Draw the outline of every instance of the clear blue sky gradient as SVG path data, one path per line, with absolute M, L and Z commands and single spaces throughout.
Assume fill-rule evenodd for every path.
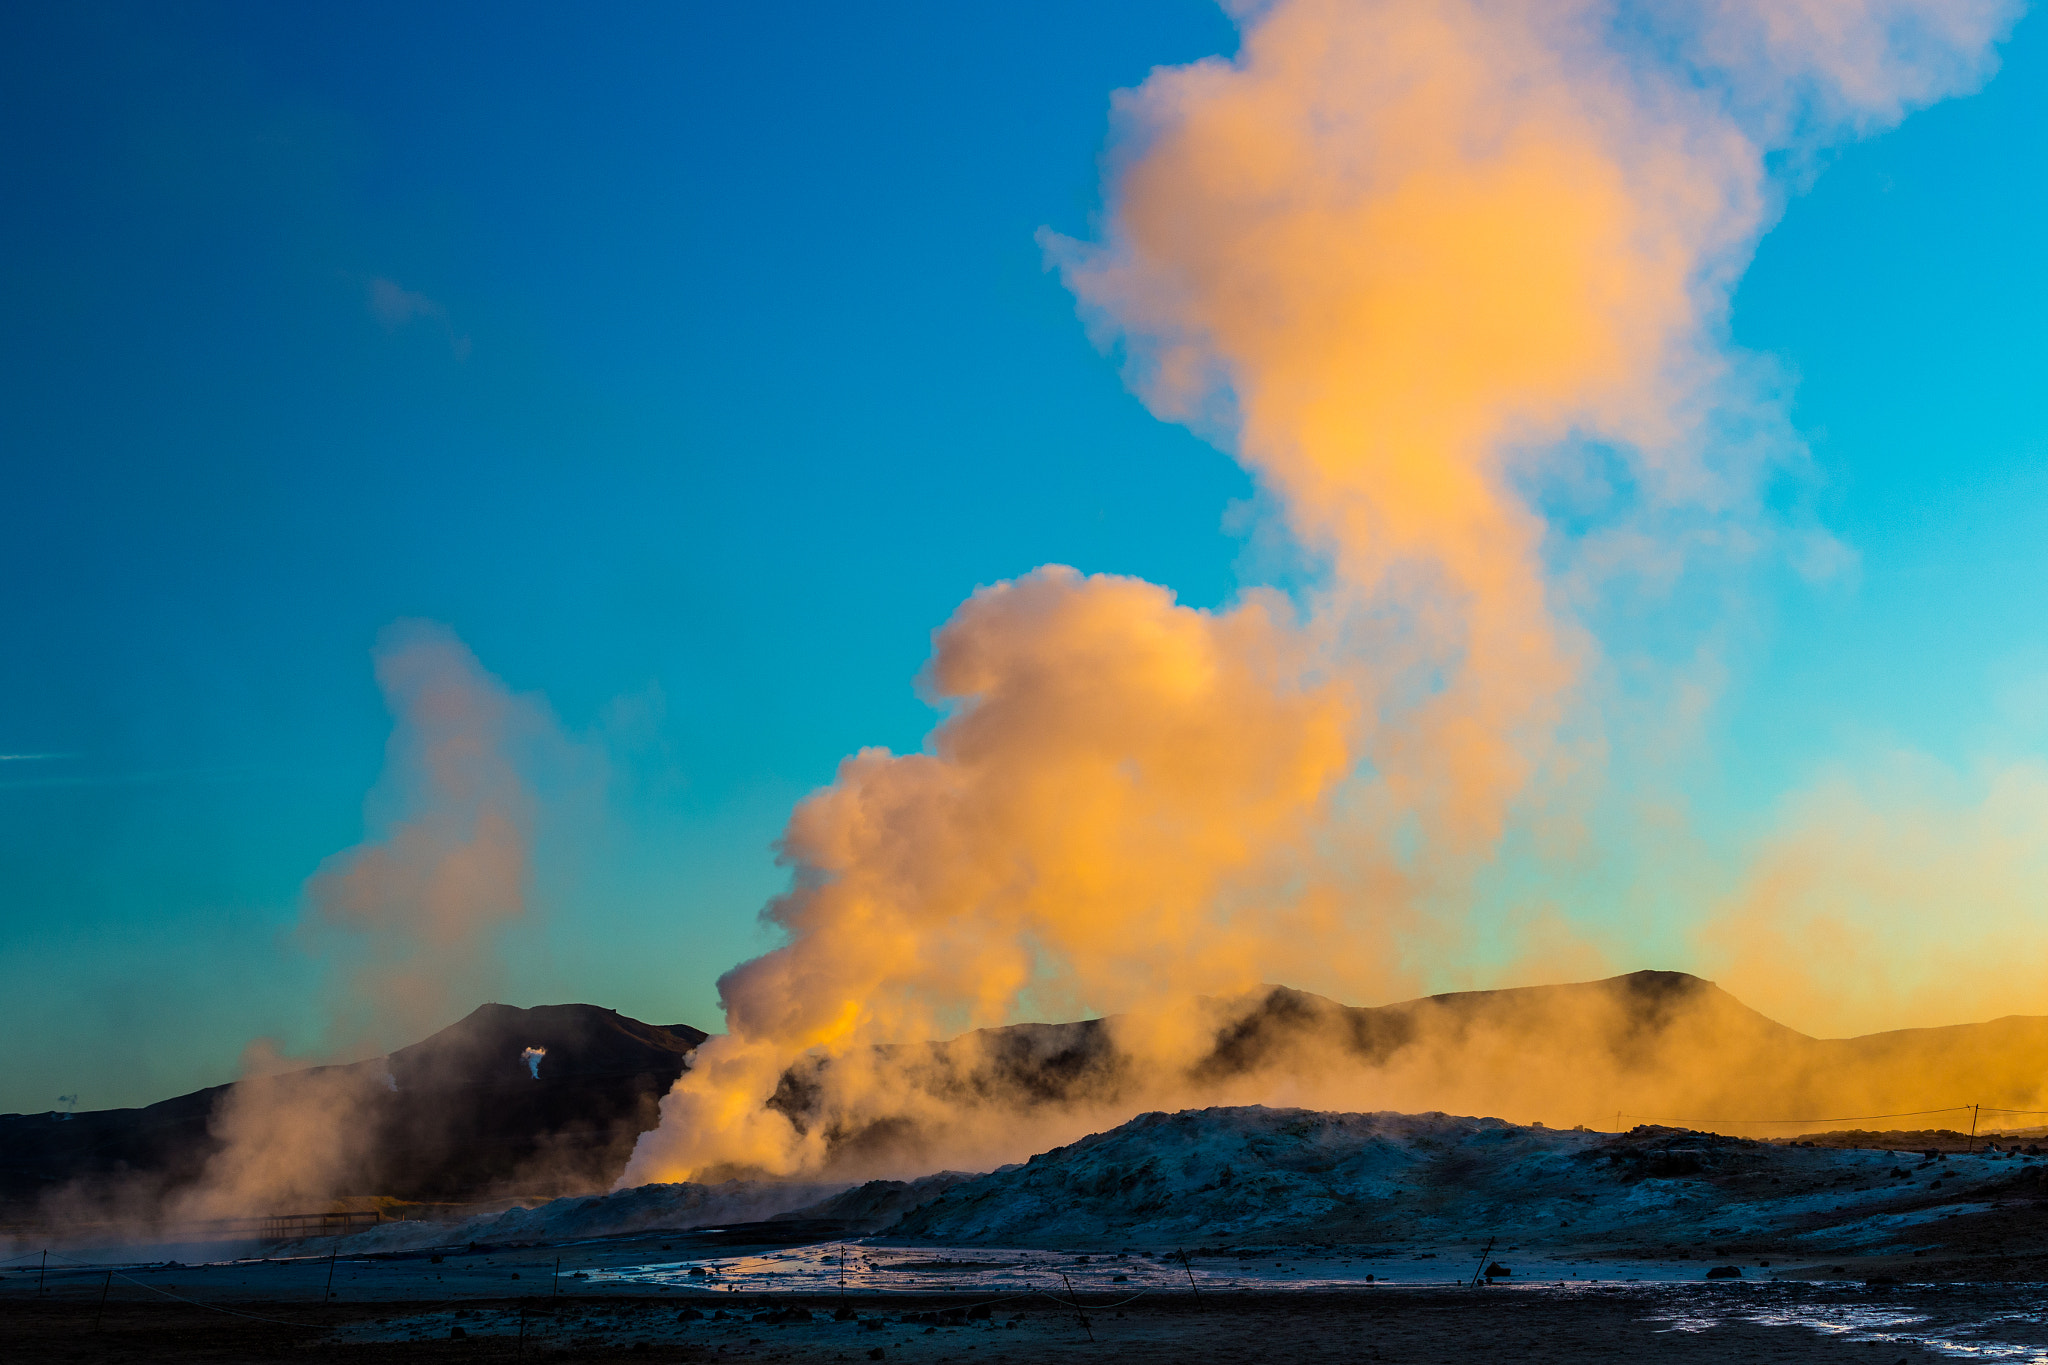
M 508 1000 L 593 1000 L 651 1020 L 717 1027 L 715 975 L 765 944 L 753 916 L 783 882 L 771 845 L 790 804 L 864 743 L 914 749 L 933 718 L 912 689 L 932 631 L 973 588 L 1051 561 L 1145 576 L 1204 606 L 1235 593 L 1246 551 L 1224 517 L 1253 487 L 1228 457 L 1148 415 L 1086 338 L 1032 234 L 1089 232 L 1110 90 L 1235 43 L 1223 14 L 1198 0 L 1132 0 L 1114 5 L 702 6 L 77 4 L 0 11 L 0 455 L 8 526 L 0 545 L 0 753 L 55 756 L 0 762 L 0 1110 L 135 1103 L 228 1077 L 249 1038 L 314 1039 L 320 966 L 292 936 L 303 881 L 325 857 L 360 840 L 389 725 L 368 661 L 378 629 L 404 616 L 446 622 L 514 690 L 544 693 L 567 729 L 611 748 L 615 779 L 603 816 L 543 866 L 537 920 L 509 945 Z M 1950 761 L 2043 748 L 2048 631 L 2048 27 L 2022 20 L 1990 85 L 1838 153 L 1764 241 L 1736 299 L 1735 338 L 1797 376 L 1794 419 L 1815 453 L 1814 509 L 1861 559 L 1846 582 L 1772 581 L 1714 724 L 1716 769 L 1700 807 L 1735 833 L 1824 764 L 1875 746 L 1908 745 Z M 432 302 L 395 326 L 372 306 L 378 279 Z

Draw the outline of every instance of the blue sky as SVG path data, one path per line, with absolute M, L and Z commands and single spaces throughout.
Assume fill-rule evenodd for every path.
M 0 439 L 11 531 L 0 543 L 0 753 L 53 756 L 0 762 L 0 1013 L 12 1045 L 0 1109 L 131 1104 L 229 1077 L 249 1038 L 316 1039 L 321 964 L 293 936 L 304 879 L 359 839 L 390 725 L 369 664 L 378 630 L 401 617 L 445 622 L 513 690 L 543 694 L 566 730 L 608 750 L 613 775 L 602 813 L 547 851 L 534 924 L 513 936 L 503 994 L 517 1004 L 589 999 L 650 1020 L 717 1026 L 714 977 L 765 942 L 753 916 L 782 883 L 771 845 L 791 803 L 864 743 L 914 749 L 932 718 L 912 688 L 932 631 L 973 588 L 1051 561 L 1148 577 L 1205 606 L 1234 593 L 1247 550 L 1225 517 L 1253 486 L 1228 457 L 1147 413 L 1089 342 L 1033 233 L 1089 231 L 1110 90 L 1235 43 L 1223 14 L 1193 0 L 1113 5 L 776 7 L 152 6 L 15 7 L 0 18 Z M 1987 88 L 1834 154 L 1765 240 L 1735 300 L 1734 339 L 1786 368 L 1815 475 L 1800 495 L 1859 558 L 1856 572 L 1819 587 L 1788 572 L 1751 602 L 1698 804 L 1734 832 L 1826 764 L 1897 745 L 1961 764 L 1987 749 L 2038 754 L 2048 736 L 2048 403 L 2048 29 L 2023 20 Z

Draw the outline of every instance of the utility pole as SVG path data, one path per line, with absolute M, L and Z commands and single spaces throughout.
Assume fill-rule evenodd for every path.
M 1491 1252 L 1498 1239 L 1490 1237 L 1488 1242 L 1480 1255 L 1479 1264 L 1468 1287 L 1478 1287 L 1490 1260 Z
M 1974 1153 L 1974 1138 L 1975 1130 L 1978 1124 L 1978 1117 L 1981 1106 L 1977 1104 L 1971 1106 L 1973 1115 L 1969 1140 L 1966 1149 L 1966 1154 Z

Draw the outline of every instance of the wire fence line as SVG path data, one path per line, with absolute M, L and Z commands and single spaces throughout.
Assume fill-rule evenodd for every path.
M 278 1325 L 303 1329 L 324 1331 L 331 1330 L 329 1324 L 318 1324 L 268 1317 L 193 1299 L 137 1279 L 115 1268 L 79 1260 L 51 1251 L 50 1256 L 85 1270 L 101 1272 L 159 1296 L 212 1312 Z
M 1681 1118 L 1649 1116 L 1617 1112 L 1617 1118 L 1635 1119 L 1643 1122 L 1666 1123 L 1751 1125 L 1801 1124 L 1855 1122 L 1904 1117 L 1919 1117 L 1951 1113 L 1967 1113 L 1980 1108 L 1969 1103 L 1922 1110 L 1869 1115 L 1787 1118 Z M 1981 1112 L 2031 1113 L 2048 1111 L 1996 1110 L 1985 1108 Z
M 1861 1115 L 1782 1118 L 1681 1118 L 1638 1115 L 1616 1110 L 1617 1128 L 1623 1119 L 1633 1119 L 1643 1123 L 1697 1126 L 1801 1126 L 1866 1122 L 1913 1117 L 1930 1117 L 1949 1114 L 1970 1116 L 1969 1139 L 1973 1150 L 1980 1120 L 1987 1115 L 2037 1116 L 2048 1115 L 2048 1110 L 1997 1107 L 1976 1103 L 1965 1103 L 1920 1110 Z

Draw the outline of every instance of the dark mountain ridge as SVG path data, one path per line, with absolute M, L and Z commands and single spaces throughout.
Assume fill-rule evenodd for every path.
M 603 1008 L 580 1004 L 520 1008 L 488 1003 L 447 1029 L 381 1058 L 287 1074 L 278 1081 L 344 1097 L 347 1123 L 360 1127 L 349 1168 L 336 1173 L 341 1193 L 375 1194 L 409 1200 L 461 1201 L 509 1191 L 547 1193 L 606 1187 L 622 1168 L 636 1136 L 656 1122 L 658 1104 L 706 1034 L 687 1025 L 652 1026 Z M 197 1183 L 225 1146 L 220 1122 L 232 1085 L 208 1088 L 139 1108 L 59 1114 L 0 1115 L 0 1208 L 25 1213 L 66 1189 L 114 1190 L 155 1200 Z M 537 1068 L 529 1064 L 528 1049 L 540 1051 Z
M 994 1165 L 1119 1124 L 1141 1111 L 1275 1102 L 1330 1111 L 1446 1111 L 1612 1131 L 1650 1120 L 1755 1137 L 1789 1137 L 1810 1129 L 1893 1126 L 1866 1120 L 1973 1103 L 2014 1110 L 2048 1109 L 2048 1018 L 2025 1017 L 1817 1040 L 1766 1018 L 1709 982 L 1681 973 L 1645 971 L 1588 983 L 1451 993 L 1377 1007 L 1354 1007 L 1285 987 L 1264 987 L 1238 999 L 1192 1001 L 1194 1051 L 1167 1061 L 1131 1050 L 1125 1017 L 983 1029 L 945 1041 L 880 1048 L 912 1108 L 849 1108 L 834 1097 L 831 1062 L 809 1057 L 788 1069 L 771 1104 L 807 1132 L 823 1127 L 831 1156 L 825 1176 L 921 1175 L 943 1165 Z M 278 1078 L 289 1084 L 339 1084 L 361 1138 L 325 1190 L 424 1201 L 593 1192 L 611 1186 L 704 1033 L 688 1026 L 652 1026 L 588 1004 L 519 1009 L 489 1004 L 430 1038 L 381 1058 Z M 155 1196 L 192 1186 L 221 1151 L 230 1087 L 214 1087 L 140 1109 L 0 1117 L 0 1206 L 19 1212 L 66 1188 L 124 1185 Z M 1972 1115 L 1958 1107 L 1907 1127 L 1965 1126 Z M 2037 1120 L 1986 1116 L 1985 1128 Z M 545 1049 L 535 1076 L 526 1049 Z M 1749 1120 L 1810 1119 L 1805 1127 Z

